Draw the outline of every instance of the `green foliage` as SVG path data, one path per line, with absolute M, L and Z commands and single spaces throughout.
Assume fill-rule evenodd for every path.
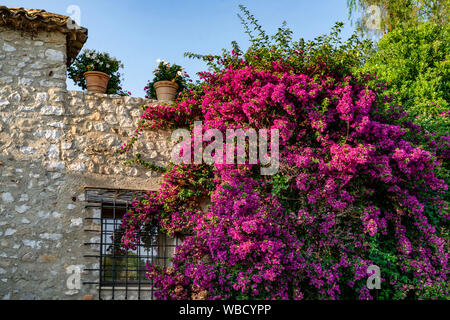
M 150 170 L 154 172 L 161 173 L 165 173 L 168 169 L 164 167 L 160 166 L 157 165 L 151 162 L 147 161 L 143 159 L 141 154 L 137 153 L 134 158 L 124 161 L 124 165 L 126 166 L 139 165 Z
M 109 282 L 115 281 L 116 282 L 126 281 L 130 282 L 134 281 L 138 281 L 138 278 L 145 279 L 145 267 L 146 263 L 145 260 L 139 258 L 138 255 L 132 252 L 124 253 L 118 256 L 108 255 L 103 257 L 102 267 L 104 271 L 102 275 L 102 281 Z M 140 276 L 138 270 L 142 270 Z
M 442 282 L 435 283 L 431 285 L 426 284 L 425 286 L 424 284 L 424 294 L 422 299 L 425 300 L 449 300 L 449 298 L 445 293 L 445 289 L 446 291 L 448 287 L 448 283 L 444 281 L 440 281 Z
M 153 71 L 154 77 L 152 81 L 149 81 L 147 85 L 144 89 L 147 92 L 146 97 L 152 99 L 157 99 L 155 88 L 154 90 L 154 84 L 159 81 L 170 81 L 178 84 L 179 86 L 178 91 L 181 92 L 187 87 L 187 82 L 188 76 L 184 70 L 184 68 L 176 64 L 171 64 L 163 60 L 161 61 L 158 59 L 157 61 L 159 64 L 157 68 Z
M 399 28 L 385 35 L 378 43 L 378 51 L 372 56 L 360 71 L 376 74 L 379 81 L 387 82 L 388 88 L 387 93 L 393 95 L 397 103 L 403 106 L 410 115 L 412 120 L 426 129 L 439 135 L 446 135 L 450 126 L 450 118 L 448 114 L 450 98 L 450 44 L 449 25 L 441 26 L 429 23 L 425 23 L 405 29 Z
M 74 62 L 67 70 L 69 78 L 73 80 L 75 84 L 79 86 L 84 90 L 86 90 L 86 82 L 84 77 L 84 73 L 90 71 L 98 71 L 103 72 L 109 75 L 110 79 L 108 83 L 107 92 L 109 94 L 131 95 L 129 94 L 131 93 L 122 91 L 119 69 L 123 68 L 123 64 L 118 60 L 107 53 L 100 53 L 94 50 L 85 49 L 82 54 L 78 55 Z
M 306 41 L 302 38 L 295 42 L 292 37 L 292 30 L 288 28 L 285 21 L 275 34 L 271 36 L 267 35 L 257 20 L 242 4 L 240 9 L 244 16 L 238 15 L 244 28 L 250 39 L 251 44 L 245 54 L 236 42 L 232 41 L 232 52 L 222 49 L 222 55 L 202 55 L 189 52 L 184 53 L 186 57 L 202 60 L 207 64 L 210 70 L 219 72 L 223 69 L 222 65 L 229 65 L 238 66 L 243 59 L 249 65 L 262 70 L 266 69 L 276 61 L 288 62 L 293 68 L 292 73 L 315 74 L 332 74 L 342 77 L 356 68 L 361 67 L 373 52 L 372 42 L 368 40 L 363 40 L 354 33 L 346 42 L 340 36 L 344 24 L 338 21 L 328 35 L 320 36 L 311 41 Z
M 276 195 L 277 196 L 282 197 L 286 190 L 288 190 L 290 186 L 288 178 L 285 176 L 277 174 L 277 175 L 274 176 L 272 182 L 273 183 L 272 188 L 272 194 Z
M 415 25 L 425 22 L 430 22 L 444 26 L 448 23 L 450 0 L 347 0 L 348 9 L 350 17 L 356 17 L 356 24 L 359 31 L 365 34 L 375 33 L 376 34 L 384 34 L 397 28 Z

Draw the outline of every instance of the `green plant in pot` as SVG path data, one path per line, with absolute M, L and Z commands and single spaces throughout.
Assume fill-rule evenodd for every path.
M 124 95 L 130 95 L 130 92 L 125 92 L 122 90 L 119 69 L 123 68 L 123 64 L 118 60 L 105 52 L 101 53 L 94 50 L 85 49 L 82 54 L 78 55 L 73 64 L 68 67 L 68 77 L 73 80 L 75 84 L 79 86 L 84 90 L 99 93 L 117 94 Z
M 146 92 L 146 97 L 150 99 L 154 99 L 161 100 L 170 101 L 174 100 L 178 92 L 183 91 L 186 87 L 188 75 L 181 66 L 175 64 L 171 64 L 163 60 L 158 59 L 157 62 L 159 65 L 153 72 L 155 76 L 152 81 L 149 81 L 148 85 L 144 89 Z

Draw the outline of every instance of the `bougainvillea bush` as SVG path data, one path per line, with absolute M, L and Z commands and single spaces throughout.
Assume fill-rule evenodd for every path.
M 267 36 L 255 19 L 244 7 L 243 23 L 252 40 L 251 46 L 244 54 L 234 42 L 233 50 L 220 56 L 202 56 L 210 65 L 210 71 L 201 73 L 202 83 L 197 89 L 191 89 L 169 106 L 147 107 L 135 137 L 122 150 L 132 152 L 133 143 L 144 128 L 191 127 L 194 120 L 203 120 L 203 128 L 235 128 L 278 129 L 280 133 L 280 169 L 276 175 L 260 176 L 259 165 L 200 165 L 172 164 L 167 169 L 160 189 L 132 202 L 134 207 L 123 218 L 123 247 L 134 248 L 143 231 L 157 226 L 169 234 L 183 237 L 184 241 L 177 249 L 171 266 L 148 265 L 148 277 L 154 281 L 156 299 L 448 299 L 447 256 L 448 209 L 442 195 L 448 187 L 434 173 L 440 165 L 432 138 L 407 120 L 407 114 L 398 106 L 385 109 L 384 86 L 367 87 L 368 77 L 351 73 L 352 69 L 359 67 L 368 47 L 354 37 L 344 43 L 339 40 L 340 23 L 328 35 L 311 42 L 292 41 L 290 30 L 283 26 L 273 37 Z M 381 273 L 381 290 L 367 288 L 367 268 L 372 265 L 379 266 Z M 139 156 L 139 163 L 153 167 Z

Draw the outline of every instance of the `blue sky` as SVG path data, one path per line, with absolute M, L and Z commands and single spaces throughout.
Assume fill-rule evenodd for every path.
M 340 21 L 345 23 L 342 37 L 346 38 L 350 36 L 354 28 L 348 20 L 346 0 L 187 0 L 129 0 L 125 1 L 113 0 L 33 0 L 13 1 L 3 0 L 2 5 L 28 8 L 41 9 L 59 14 L 70 15 L 67 10 L 70 5 L 77 5 L 81 11 L 81 25 L 89 29 L 89 37 L 84 47 L 108 52 L 123 62 L 124 88 L 132 92 L 133 96 L 143 97 L 145 94 L 143 89 L 149 79 L 153 76 L 152 71 L 157 65 L 156 60 L 161 59 L 182 65 L 191 76 L 206 68 L 202 62 L 184 58 L 183 53 L 187 51 L 203 54 L 220 53 L 222 48 L 229 48 L 231 41 L 235 40 L 245 49 L 248 45 L 248 39 L 237 16 L 239 3 L 245 5 L 256 17 L 269 34 L 274 33 L 284 20 L 294 32 L 294 40 L 302 37 L 308 40 L 328 32 L 335 22 Z M 69 79 L 68 90 L 79 90 Z

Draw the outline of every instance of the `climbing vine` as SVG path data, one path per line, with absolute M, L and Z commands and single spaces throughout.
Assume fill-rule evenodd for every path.
M 194 88 L 190 88 L 171 105 L 148 106 L 135 135 L 123 148 L 123 152 L 132 152 L 134 143 L 144 128 L 192 128 L 195 120 L 203 120 L 203 129 L 216 128 L 224 132 L 228 128 L 278 129 L 280 133 L 280 167 L 277 175 L 263 176 L 259 170 L 260 164 L 250 165 L 171 164 L 165 171 L 160 189 L 134 201 L 122 224 L 125 231 L 122 241 L 125 248 L 134 248 L 140 231 L 155 225 L 170 235 L 182 235 L 185 241 L 178 247 L 170 267 L 148 265 L 148 277 L 154 280 L 156 298 L 164 299 L 367 299 L 448 298 L 447 255 L 448 205 L 442 198 L 448 186 L 434 174 L 441 165 L 442 153 L 438 158 L 436 144 L 419 126 L 412 124 L 400 106 L 390 105 L 384 84 L 368 86 L 372 76 L 352 73 L 363 63 L 371 45 L 354 37 L 343 43 L 339 36 L 342 24 L 337 24 L 331 34 L 309 42 L 292 40 L 292 33 L 284 24 L 274 36 L 268 36 L 248 10 L 242 7 L 244 27 L 253 44 L 244 53 L 235 42 L 231 52 L 225 50 L 220 56 L 187 54 L 208 61 L 210 71 L 200 73 L 202 81 Z M 367 268 L 376 264 L 381 270 L 381 290 L 369 290 L 366 286 Z

